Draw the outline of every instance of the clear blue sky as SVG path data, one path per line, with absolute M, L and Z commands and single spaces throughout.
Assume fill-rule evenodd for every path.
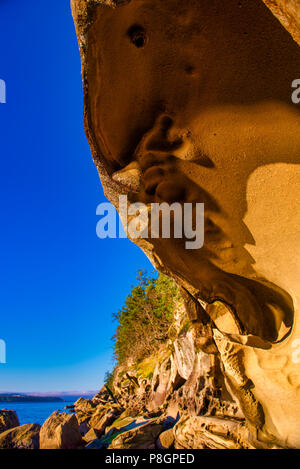
M 110 340 L 116 327 L 111 318 L 112 313 L 120 308 L 134 281 L 138 269 L 152 269 L 145 255 L 128 240 L 101 240 L 96 237 L 96 206 L 105 199 L 83 130 L 82 95 L 79 54 L 68 0 L 54 0 L 47 2 L 40 0 L 0 0 L 0 79 L 4 79 L 7 85 L 7 104 L 0 104 L 0 141 L 1 161 L 0 184 L 1 227 L 0 234 L 0 338 L 7 343 L 7 365 L 0 364 L 0 391 L 60 391 L 98 389 L 102 383 L 105 372 L 112 364 L 112 344 Z

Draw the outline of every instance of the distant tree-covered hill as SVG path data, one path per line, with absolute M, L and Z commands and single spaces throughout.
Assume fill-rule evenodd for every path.
M 24 403 L 39 402 L 64 402 L 62 401 L 64 400 L 59 397 L 45 396 L 34 396 L 19 394 L 0 394 L 0 402 L 20 402 Z

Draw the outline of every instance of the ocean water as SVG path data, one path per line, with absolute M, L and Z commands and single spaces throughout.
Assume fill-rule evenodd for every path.
M 32 402 L 28 403 L 10 402 L 0 402 L 0 409 L 16 410 L 21 425 L 28 423 L 37 423 L 42 425 L 44 422 L 53 412 L 58 410 L 64 412 L 69 412 L 63 408 L 67 405 L 71 405 L 81 396 L 72 396 L 65 399 L 71 399 L 66 401 L 58 402 Z M 91 396 L 83 396 L 86 398 L 93 397 Z

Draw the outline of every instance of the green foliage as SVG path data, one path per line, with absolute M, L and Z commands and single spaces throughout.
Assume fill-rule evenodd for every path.
M 138 375 L 146 379 L 151 379 L 153 376 L 156 364 L 157 364 L 156 360 L 156 356 L 152 357 L 149 357 L 139 362 L 136 368 Z
M 172 321 L 175 304 L 180 298 L 177 286 L 171 279 L 161 273 L 158 277 L 151 277 L 141 270 L 137 277 L 137 285 L 132 288 L 131 292 L 127 297 L 123 306 L 117 313 L 113 315 L 118 322 L 116 333 L 113 339 L 115 342 L 115 356 L 118 365 L 128 360 L 137 363 L 157 351 L 159 347 L 168 337 L 168 330 Z
M 112 391 L 113 391 L 113 387 L 114 371 L 110 372 L 108 370 L 105 374 L 104 380 L 104 384 Z
M 171 341 L 174 342 L 177 337 L 177 330 L 174 324 L 172 324 L 169 329 L 168 332 L 168 336 Z
M 191 326 L 191 324 L 189 320 L 187 320 L 183 325 L 181 329 L 179 334 L 183 334 L 187 333 Z

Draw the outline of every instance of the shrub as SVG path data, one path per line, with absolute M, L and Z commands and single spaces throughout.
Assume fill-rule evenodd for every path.
M 119 322 L 113 339 L 115 343 L 114 345 L 115 357 L 117 364 L 122 364 L 128 360 L 137 363 L 153 353 L 156 352 L 160 345 L 167 340 L 169 327 L 173 319 L 173 314 L 176 303 L 180 298 L 177 286 L 170 278 L 162 274 L 157 277 L 150 277 L 146 273 L 141 271 L 137 277 L 137 285 L 132 288 L 131 292 L 127 297 L 123 306 L 113 317 Z

